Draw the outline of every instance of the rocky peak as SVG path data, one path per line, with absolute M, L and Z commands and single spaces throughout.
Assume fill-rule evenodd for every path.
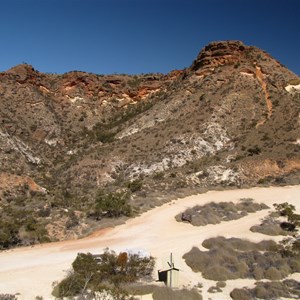
M 199 69 L 215 67 L 221 65 L 238 62 L 244 55 L 246 49 L 251 47 L 246 46 L 240 41 L 219 41 L 217 42 L 213 42 L 204 47 L 200 52 L 198 56 L 191 66 L 191 71 L 196 71 Z
M 29 79 L 35 78 L 40 73 L 34 69 L 31 65 L 24 63 L 22 64 L 20 64 L 6 71 L 7 74 L 11 74 L 17 77 L 17 81 L 21 81 L 23 82 Z

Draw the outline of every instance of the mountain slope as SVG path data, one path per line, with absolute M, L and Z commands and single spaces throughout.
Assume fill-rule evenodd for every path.
M 17 212 L 23 204 L 34 219 L 18 224 L 15 243 L 43 241 L 45 236 L 64 238 L 84 233 L 94 226 L 104 226 L 107 219 L 95 220 L 94 213 L 97 192 L 132 191 L 130 203 L 136 210 L 148 209 L 170 198 L 198 190 L 231 186 L 254 186 L 258 184 L 289 184 L 299 182 L 300 159 L 299 154 L 300 137 L 299 130 L 300 79 L 268 54 L 261 50 L 238 41 L 212 42 L 204 48 L 189 68 L 167 74 L 146 74 L 137 76 L 121 75 L 104 76 L 75 71 L 63 75 L 43 74 L 26 65 L 20 65 L 0 74 L 0 166 L 2 176 L 18 176 L 34 180 L 41 190 L 32 190 L 29 184 L 1 188 L 2 217 L 8 222 L 17 216 L 10 212 L 11 207 Z M 26 230 L 29 221 L 44 226 L 47 232 L 40 235 L 34 230 Z M 20 227 L 25 230 L 24 236 L 20 236 Z

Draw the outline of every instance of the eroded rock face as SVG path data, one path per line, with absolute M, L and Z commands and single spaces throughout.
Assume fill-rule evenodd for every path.
M 214 67 L 225 64 L 238 62 L 244 55 L 245 51 L 249 47 L 244 45 L 241 41 L 222 41 L 220 42 L 213 42 L 209 44 L 203 49 L 202 49 L 197 58 L 193 63 L 191 67 L 192 71 L 196 71 L 201 68 Z

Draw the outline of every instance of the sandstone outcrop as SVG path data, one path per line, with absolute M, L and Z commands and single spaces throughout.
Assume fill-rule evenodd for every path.
M 191 67 L 192 71 L 196 71 L 200 68 L 210 68 L 215 67 L 221 65 L 239 62 L 245 55 L 245 51 L 249 50 L 249 46 L 245 46 L 242 42 L 238 41 L 222 41 L 218 42 L 213 42 L 209 44 L 203 49 L 201 51 L 196 59 L 193 63 Z

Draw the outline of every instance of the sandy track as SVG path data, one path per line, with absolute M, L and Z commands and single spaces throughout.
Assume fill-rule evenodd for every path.
M 163 205 L 145 213 L 139 217 L 129 220 L 124 224 L 111 229 L 105 229 L 83 239 L 40 245 L 33 247 L 20 248 L 0 253 L 0 293 L 20 293 L 19 299 L 34 299 L 37 295 L 42 296 L 46 299 L 54 299 L 50 296 L 52 288 L 51 283 L 65 276 L 65 271 L 69 269 L 78 252 L 100 253 L 106 246 L 116 251 L 131 249 L 144 249 L 157 258 L 156 269 L 162 268 L 170 252 L 174 253 L 176 267 L 180 267 L 179 280 L 179 285 L 193 286 L 199 282 L 203 284 L 203 293 L 204 299 L 230 299 L 229 292 L 235 287 L 241 287 L 247 284 L 253 284 L 254 280 L 243 280 L 227 281 L 227 286 L 222 294 L 207 294 L 207 289 L 215 284 L 215 282 L 203 279 L 199 273 L 193 273 L 182 259 L 182 255 L 190 250 L 193 245 L 201 248 L 201 243 L 207 238 L 220 235 L 227 237 L 234 237 L 246 238 L 253 241 L 257 241 L 269 238 L 259 233 L 253 233 L 248 230 L 253 225 L 259 223 L 261 218 L 267 215 L 269 210 L 260 211 L 238 220 L 212 225 L 197 227 L 175 221 L 174 216 L 191 206 L 210 202 L 231 201 L 236 202 L 241 198 L 250 197 L 259 202 L 265 203 L 271 207 L 273 203 L 288 202 L 296 206 L 297 211 L 300 212 L 300 186 L 293 186 L 289 187 L 277 187 L 244 189 L 224 191 L 214 191 L 179 199 Z

